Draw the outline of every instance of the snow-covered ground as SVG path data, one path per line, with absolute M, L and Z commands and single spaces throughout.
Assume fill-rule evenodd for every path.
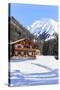
M 18 59 L 14 60 L 16 59 L 11 60 L 10 65 L 10 81 L 11 79 L 10 85 L 13 86 L 27 86 L 31 85 L 29 86 L 34 85 L 42 85 L 53 84 L 57 84 L 58 82 L 58 60 L 57 60 L 52 56 L 36 56 L 36 59 L 26 59 L 22 58 Z

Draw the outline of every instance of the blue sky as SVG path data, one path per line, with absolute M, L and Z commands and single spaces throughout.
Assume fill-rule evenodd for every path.
M 10 11 L 11 9 L 10 14 L 10 15 L 15 17 L 19 22 L 19 23 L 24 24 L 22 25 L 26 27 L 30 25 L 34 22 L 34 21 L 39 19 L 40 20 L 42 18 L 51 18 L 57 21 L 58 21 L 58 6 L 54 6 L 44 5 L 36 5 L 26 4 L 12 3 L 10 7 Z

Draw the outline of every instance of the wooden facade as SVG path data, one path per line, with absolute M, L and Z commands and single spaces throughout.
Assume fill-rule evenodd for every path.
M 13 56 L 20 57 L 34 57 L 35 59 L 36 55 L 36 49 L 37 47 L 33 41 L 29 39 L 21 39 L 14 42 L 11 42 L 10 45 L 10 56 L 13 57 Z

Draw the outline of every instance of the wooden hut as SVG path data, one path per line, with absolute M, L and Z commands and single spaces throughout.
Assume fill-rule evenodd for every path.
M 35 59 L 36 55 L 36 49 L 37 47 L 33 41 L 29 39 L 21 39 L 10 43 L 10 56 L 13 57 L 13 56 L 20 57 L 34 57 Z

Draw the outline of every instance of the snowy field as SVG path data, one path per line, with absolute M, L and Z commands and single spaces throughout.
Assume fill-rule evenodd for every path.
M 58 84 L 58 60 L 57 60 L 52 56 L 37 56 L 36 59 L 25 59 L 27 58 L 23 59 L 25 58 L 15 59 L 11 59 L 10 66 L 10 84 L 12 87 L 21 86 L 26 86 L 39 85 L 43 85 L 54 84 Z

